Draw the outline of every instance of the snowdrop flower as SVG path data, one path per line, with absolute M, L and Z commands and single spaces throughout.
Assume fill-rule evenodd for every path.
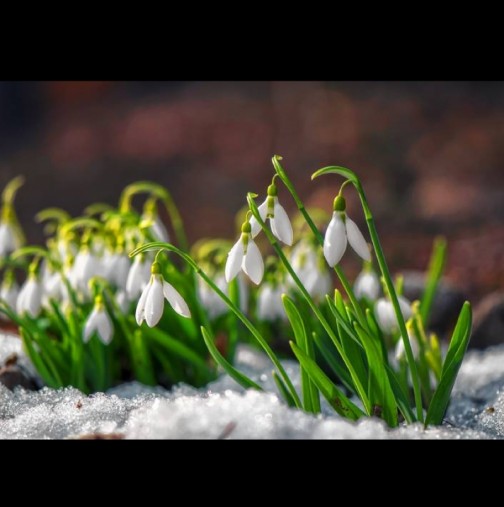
M 153 327 L 158 324 L 162 316 L 164 308 L 164 299 L 166 298 L 174 310 L 180 315 L 190 319 L 191 315 L 187 304 L 183 298 L 173 286 L 164 280 L 161 274 L 161 265 L 157 262 L 153 262 L 151 269 L 151 277 L 149 283 L 144 289 L 139 300 L 136 311 L 136 321 L 140 326 L 144 319 L 149 327 Z
M 261 282 L 264 272 L 264 263 L 260 252 L 251 235 L 251 224 L 247 220 L 242 226 L 242 232 L 240 237 L 228 254 L 225 270 L 225 278 L 228 283 L 234 279 L 242 269 L 245 274 L 249 277 L 251 281 L 257 285 Z
M 275 286 L 270 283 L 265 283 L 260 288 L 258 293 L 257 308 L 257 317 L 262 320 L 267 321 L 274 321 L 278 319 L 285 319 L 286 315 L 282 301 L 282 294 L 287 291 L 280 285 Z
M 93 310 L 86 321 L 83 333 L 83 342 L 87 343 L 95 332 L 101 342 L 107 345 L 111 342 L 114 330 L 112 322 L 105 308 L 103 301 L 102 296 L 97 296 L 95 302 Z
M 199 277 L 198 282 L 197 293 L 202 305 L 206 310 L 210 318 L 214 319 L 228 311 L 228 307 L 215 291 L 203 280 Z M 225 277 L 222 274 L 214 278 L 214 282 L 221 291 L 227 294 L 228 288 Z M 240 303 L 241 301 L 241 293 L 240 295 Z
M 77 254 L 74 261 L 71 278 L 72 285 L 78 290 L 80 290 L 85 296 L 89 295 L 89 289 L 88 284 L 90 279 L 94 276 L 101 275 L 103 271 L 97 256 L 90 251 L 89 247 L 84 246 Z
M 202 305 L 205 309 L 212 320 L 224 314 L 229 311 L 228 307 L 215 291 L 203 280 L 199 277 L 197 289 L 198 296 Z M 240 273 L 237 278 L 239 292 L 240 308 L 244 313 L 247 312 L 248 306 L 248 287 L 243 277 Z M 229 296 L 229 286 L 226 281 L 224 274 L 221 274 L 214 276 L 214 282 L 220 290 Z
M 380 281 L 377 275 L 370 266 L 366 266 L 357 277 L 354 284 L 354 290 L 355 296 L 359 299 L 366 298 L 371 301 L 375 301 L 379 297 L 381 288 Z
M 12 271 L 7 271 L 5 275 L 4 279 L 0 288 L 0 300 L 4 302 L 10 309 L 15 309 L 19 292 L 19 288 L 15 280 L 14 275 Z M 0 319 L 6 320 L 5 315 L 0 313 Z
M 147 229 L 155 241 L 165 242 L 169 242 L 169 235 L 167 230 L 160 218 L 157 211 L 156 200 L 148 200 L 144 207 L 144 211 L 141 217 L 141 224 L 148 224 Z
M 152 225 L 149 230 L 155 240 L 162 242 L 169 242 L 169 235 L 167 230 L 160 218 L 157 215 Z
M 126 282 L 126 292 L 130 300 L 135 300 L 149 282 L 151 272 L 150 263 L 143 254 L 139 254 L 134 259 L 129 270 Z
M 21 247 L 21 239 L 15 225 L 12 221 L 8 220 L 2 220 L 0 223 L 0 258 L 4 257 Z
M 387 334 L 391 334 L 398 329 L 398 323 L 392 302 L 384 298 L 381 298 L 376 302 L 374 310 L 376 319 L 379 326 L 382 331 Z M 398 296 L 399 305 L 405 321 L 408 320 L 412 315 L 411 304 L 404 296 Z
M 346 202 L 342 195 L 338 195 L 334 200 L 333 215 L 328 227 L 325 235 L 323 249 L 325 257 L 329 266 L 334 267 L 341 259 L 346 249 L 348 241 L 357 254 L 366 261 L 371 261 L 371 255 L 367 243 L 355 222 L 349 218 L 346 212 Z
M 332 284 L 330 275 L 325 266 L 323 259 L 311 245 L 305 241 L 300 241 L 293 249 L 290 258 L 291 264 L 298 277 L 312 298 L 322 298 L 331 291 Z M 296 287 L 295 283 L 289 275 L 288 280 L 290 285 Z
M 289 218 L 283 206 L 279 203 L 277 195 L 278 193 L 276 185 L 273 183 L 268 187 L 267 194 L 267 198 L 258 208 L 259 213 L 263 221 L 269 219 L 272 233 L 281 241 L 291 247 L 293 240 L 293 229 Z M 255 238 L 260 231 L 261 227 L 255 216 L 250 219 L 252 237 Z
M 406 355 L 405 351 L 404 344 L 402 337 L 400 336 L 395 348 L 395 357 L 397 361 L 401 361 L 405 359 Z M 414 358 L 417 359 L 419 355 L 420 350 L 419 349 L 419 345 L 415 337 L 412 332 L 408 328 L 408 336 L 411 346 Z
M 43 290 L 42 285 L 37 276 L 34 269 L 30 269 L 30 274 L 20 290 L 16 305 L 16 310 L 19 315 L 29 314 L 34 319 L 40 314 L 42 303 Z
M 107 278 L 120 290 L 125 290 L 126 288 L 128 278 L 131 265 L 130 260 L 128 256 L 124 254 L 115 254 L 111 260 L 109 266 L 109 270 L 107 274 Z
M 128 313 L 129 308 L 131 300 L 128 296 L 127 292 L 124 290 L 118 290 L 115 296 L 115 300 L 117 305 L 121 311 L 121 312 L 125 314 Z

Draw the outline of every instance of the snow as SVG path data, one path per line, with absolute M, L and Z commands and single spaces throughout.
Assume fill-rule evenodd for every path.
M 484 351 L 469 352 L 455 387 L 454 399 L 447 415 L 448 424 L 425 430 L 421 425 L 405 426 L 390 431 L 380 420 L 370 418 L 354 423 L 347 422 L 330 411 L 325 404 L 323 415 L 315 417 L 287 407 L 276 397 L 271 376 L 271 365 L 264 355 L 249 348 L 240 348 L 238 356 L 238 367 L 263 386 L 270 392 L 246 391 L 225 375 L 201 390 L 182 384 L 169 391 L 159 387 L 147 387 L 137 383 L 124 384 L 108 391 L 88 396 L 73 388 L 55 390 L 48 387 L 34 393 L 17 387 L 13 393 L 0 384 L 0 439 L 52 439 L 75 438 L 96 434 L 111 434 L 133 439 L 198 438 L 213 439 L 276 438 L 329 439 L 469 439 L 504 438 L 504 345 Z M 28 361 L 21 351 L 20 340 L 11 336 L 0 336 L 0 363 L 12 353 L 17 353 L 23 366 L 28 365 Z M 283 364 L 299 389 L 299 375 L 295 362 L 287 361 Z

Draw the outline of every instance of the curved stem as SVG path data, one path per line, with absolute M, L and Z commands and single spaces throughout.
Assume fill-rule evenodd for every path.
M 230 309 L 244 324 L 258 342 L 268 356 L 287 385 L 288 389 L 295 401 L 298 408 L 302 407 L 299 397 L 288 375 L 273 351 L 255 327 L 237 306 L 231 301 L 196 263 L 191 256 L 171 244 L 162 242 L 152 242 L 139 247 L 129 254 L 130 258 L 140 253 L 148 250 L 163 249 L 173 252 L 183 259 L 194 271 L 198 275 L 214 290 Z

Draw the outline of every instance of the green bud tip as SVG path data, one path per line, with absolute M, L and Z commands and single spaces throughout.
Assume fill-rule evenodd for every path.
M 156 262 L 153 263 L 151 267 L 151 274 L 155 275 L 160 274 L 161 274 L 161 267 L 160 263 L 156 261 Z
M 241 229 L 242 233 L 249 234 L 251 233 L 251 226 L 249 221 L 245 221 L 242 225 Z
M 278 194 L 277 186 L 273 183 L 272 184 L 268 186 L 267 193 L 267 195 L 272 197 L 276 197 Z
M 346 203 L 345 198 L 341 195 L 337 195 L 334 200 L 333 205 L 333 209 L 334 211 L 343 212 L 346 210 Z

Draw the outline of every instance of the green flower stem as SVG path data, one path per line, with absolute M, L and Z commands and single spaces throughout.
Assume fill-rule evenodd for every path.
M 330 166 L 316 171 L 312 176 L 312 180 L 321 175 L 331 173 L 339 174 L 345 177 L 351 181 L 358 192 L 377 260 L 397 318 L 401 335 L 405 348 L 406 356 L 412 379 L 417 417 L 422 423 L 424 419 L 418 370 L 415 362 L 404 319 L 400 307 L 397 295 L 385 257 L 383 252 L 374 221 L 364 190 L 360 181 L 353 171 L 343 168 Z
M 346 365 L 351 375 L 357 391 L 363 403 L 367 413 L 371 415 L 371 406 L 365 390 L 360 382 L 357 374 L 352 364 L 348 359 L 339 341 L 330 325 L 311 297 L 293 269 L 282 250 L 277 240 L 269 230 L 261 217 L 254 199 L 254 194 L 248 193 L 247 198 L 252 213 L 260 225 L 269 241 L 275 250 L 280 259 L 296 284 L 312 310 L 330 337 Z
M 299 197 L 293 185 L 279 161 L 283 158 L 275 154 L 272 159 L 275 170 L 282 181 L 291 194 L 299 210 L 308 224 L 320 245 L 323 246 L 324 241 L 325 240 L 305 208 L 303 203 Z M 360 325 L 365 329 L 369 330 L 368 324 L 361 307 L 359 304 L 350 284 L 346 276 L 340 267 L 336 265 L 334 269 L 350 301 L 355 312 Z
M 182 258 L 194 271 L 198 275 L 214 290 L 236 316 L 247 328 L 262 347 L 274 365 L 287 386 L 291 395 L 295 401 L 297 408 L 303 408 L 300 399 L 288 375 L 273 351 L 255 327 L 241 311 L 219 288 L 197 264 L 190 255 L 171 244 L 162 242 L 153 242 L 140 246 L 128 255 L 131 257 L 148 250 L 163 249 L 173 252 Z

